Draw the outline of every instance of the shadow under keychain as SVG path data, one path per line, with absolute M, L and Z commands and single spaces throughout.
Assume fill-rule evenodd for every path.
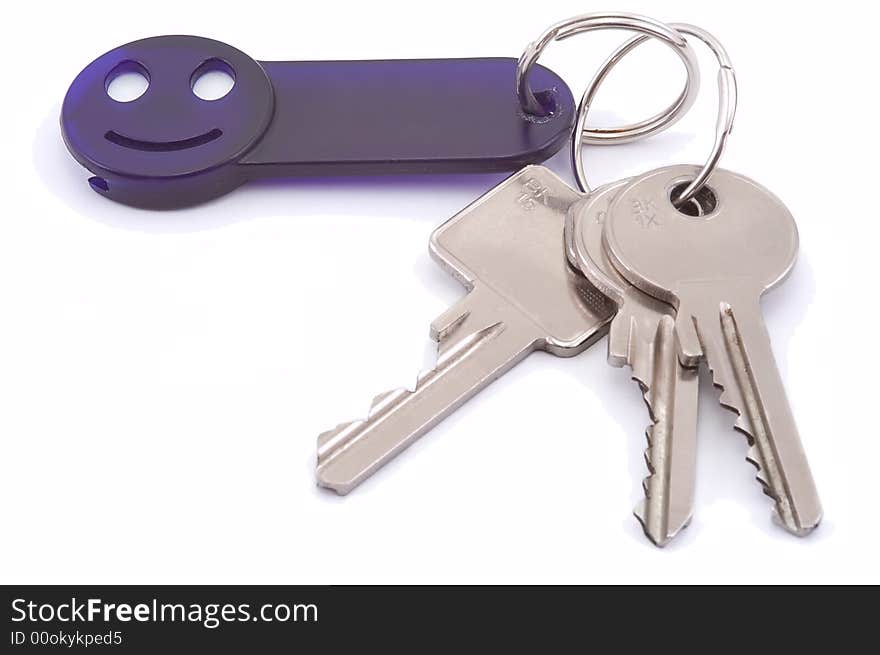
M 238 49 L 219 41 L 193 36 L 157 36 L 119 46 L 90 63 L 73 81 L 62 104 L 61 125 L 64 142 L 74 158 L 94 175 L 88 180 L 95 191 L 112 200 L 135 206 L 160 209 L 189 206 L 220 196 L 249 180 L 279 177 L 512 171 L 550 157 L 570 139 L 577 111 L 570 89 L 557 74 L 538 64 L 522 70 L 515 58 L 330 61 L 256 61 Z M 687 86 L 667 110 L 645 121 L 617 128 L 585 129 L 582 134 L 585 143 L 624 142 L 652 134 L 687 112 L 696 90 Z M 235 80 L 231 90 L 221 98 L 208 101 L 195 95 L 192 87 L 202 74 L 222 70 Z M 144 94 L 125 103 L 111 98 L 107 91 L 115 78 L 135 71 L 149 83 Z M 673 48 L 688 68 L 688 84 L 695 78 L 696 62 L 689 50 Z M 614 28 L 614 15 L 608 14 L 607 27 Z

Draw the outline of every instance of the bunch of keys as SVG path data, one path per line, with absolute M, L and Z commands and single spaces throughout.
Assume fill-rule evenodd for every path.
M 713 36 L 692 25 L 664 23 L 634 14 L 597 12 L 562 21 L 545 31 L 519 58 L 337 62 L 258 62 L 225 43 L 192 36 L 153 37 L 121 46 L 94 60 L 73 82 L 62 105 L 62 133 L 70 153 L 94 175 L 88 182 L 104 198 L 150 209 L 180 207 L 213 199 L 252 179 L 272 176 L 520 170 L 441 226 L 431 236 L 430 254 L 469 290 L 466 296 L 431 324 L 431 335 L 439 343 L 436 367 L 420 376 L 414 388 L 377 395 L 365 420 L 344 424 L 318 436 L 317 482 L 344 495 L 492 381 L 537 349 L 564 357 L 576 356 L 607 333 L 610 363 L 630 367 L 650 410 L 645 498 L 634 511 L 650 540 L 662 547 L 690 522 L 694 505 L 698 367 L 705 362 L 721 392 L 720 402 L 737 413 L 736 426 L 750 441 L 749 455 L 782 527 L 801 536 L 818 526 L 822 511 L 762 319 L 759 299 L 788 275 L 797 255 L 798 233 L 791 215 L 776 197 L 750 179 L 717 167 L 733 123 L 737 83 L 726 52 Z M 584 174 L 581 145 L 624 142 L 647 137 L 671 126 L 691 107 L 699 88 L 698 63 L 684 35 L 702 40 L 719 60 L 719 116 L 714 146 L 704 166 L 670 166 L 591 191 Z M 617 128 L 586 128 L 586 116 L 599 85 L 623 56 L 651 37 L 672 48 L 688 72 L 685 87 L 671 105 L 650 119 Z M 549 43 L 603 28 L 637 31 L 605 61 L 577 105 L 563 80 L 536 61 Z M 560 149 L 571 134 L 571 157 L 579 190 L 572 189 L 547 168 L 534 165 Z M 150 84 L 142 97 L 125 103 L 108 96 L 110 83 L 124 73 L 140 73 Z M 227 95 L 210 101 L 194 95 L 198 76 L 219 69 L 236 80 Z
M 430 239 L 430 254 L 468 289 L 468 294 L 431 324 L 431 336 L 439 343 L 436 367 L 420 375 L 415 388 L 377 395 L 366 419 L 345 424 L 318 436 L 317 482 L 344 495 L 492 381 L 537 349 L 565 357 L 577 355 L 608 332 L 609 363 L 630 367 L 650 410 L 645 498 L 634 511 L 649 539 L 663 547 L 690 522 L 694 505 L 698 367 L 705 362 L 721 392 L 720 403 L 737 413 L 735 428 L 746 435 L 750 446 L 748 458 L 758 469 L 757 478 L 774 504 L 774 518 L 789 532 L 803 537 L 817 526 L 823 513 L 761 315 L 760 296 L 783 281 L 794 265 L 798 248 L 798 230 L 788 210 L 772 193 L 744 176 L 716 168 L 732 126 L 736 103 L 736 79 L 724 48 L 706 31 L 688 24 L 663 25 L 639 16 L 584 15 L 552 26 L 526 50 L 518 65 L 518 89 L 527 89 L 528 70 L 548 43 L 578 33 L 614 26 L 641 32 L 619 48 L 593 78 L 580 103 L 571 150 L 579 192 L 542 166 L 527 166 L 438 228 Z M 705 42 L 719 59 L 719 117 L 713 150 L 705 166 L 669 166 L 589 191 L 581 156 L 582 134 L 590 104 L 601 81 L 622 56 L 648 38 L 659 38 L 690 59 L 684 34 Z M 698 85 L 690 78 L 679 104 L 685 106 Z

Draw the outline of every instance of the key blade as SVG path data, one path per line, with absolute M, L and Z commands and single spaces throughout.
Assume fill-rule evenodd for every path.
M 618 192 L 603 231 L 605 246 L 617 269 L 634 285 L 675 308 L 679 359 L 683 365 L 695 365 L 704 360 L 712 371 L 715 385 L 722 388 L 721 403 L 739 414 L 736 427 L 747 435 L 752 448 L 748 458 L 759 467 L 758 478 L 774 501 L 777 518 L 786 529 L 797 535 L 807 535 L 821 521 L 822 511 L 772 351 L 758 301 L 763 293 L 778 285 L 791 271 L 798 253 L 798 231 L 791 213 L 775 195 L 754 181 L 729 171 L 715 170 L 711 182 L 711 197 L 700 203 L 705 215 L 691 218 L 672 204 L 669 191 L 675 184 L 693 178 L 693 167 L 670 167 L 649 172 Z
M 431 233 L 430 254 L 471 291 L 464 299 L 433 322 L 430 333 L 439 340 L 437 367 L 420 376 L 413 390 L 401 390 L 380 396 L 365 420 L 340 426 L 319 438 L 318 481 L 343 495 L 536 348 L 565 358 L 578 354 L 602 336 L 614 311 L 607 299 L 571 268 L 565 258 L 563 233 L 566 211 L 580 196 L 549 169 L 532 165 L 511 176 Z
M 674 320 L 670 307 L 646 295 L 634 287 L 629 287 L 618 312 L 612 321 L 609 336 L 609 362 L 617 366 L 628 365 L 632 371 L 632 377 L 639 385 L 650 414 L 651 423 L 646 431 L 647 444 L 645 459 L 649 472 L 643 483 L 645 498 L 634 508 L 634 514 L 640 522 L 647 537 L 658 547 L 663 547 L 690 522 L 693 512 L 695 489 L 697 414 L 698 408 L 698 374 L 696 369 L 684 367 L 679 362 Z
M 538 347 L 540 336 L 533 325 L 523 320 L 491 291 L 478 285 L 459 303 L 432 324 L 432 334 L 440 338 L 437 363 L 434 368 L 421 374 L 412 390 L 400 389 L 377 396 L 366 419 L 342 425 L 318 437 L 317 483 L 344 496 L 379 468 L 427 432 L 470 398 Z
M 821 522 L 822 508 L 773 352 L 756 294 L 743 291 L 741 299 L 714 304 L 714 311 L 708 307 L 699 316 L 696 323 L 715 385 L 722 389 L 721 404 L 737 413 L 736 429 L 745 434 L 751 446 L 747 458 L 757 469 L 757 478 L 767 495 L 775 501 L 774 519 L 789 532 L 799 536 L 806 536 Z
M 674 308 L 634 287 L 615 268 L 603 244 L 603 230 L 610 204 L 619 189 L 625 185 L 623 181 L 599 189 L 570 209 L 566 224 L 566 247 L 568 257 L 594 285 L 616 301 L 618 310 L 610 325 L 608 347 L 608 362 L 615 366 L 629 365 L 634 380 L 638 382 L 649 411 L 651 424 L 646 431 L 648 445 L 644 455 L 649 473 L 643 482 L 645 498 L 634 510 L 646 535 L 655 545 L 662 547 L 688 524 L 692 516 L 694 499 L 697 405 L 697 372 L 678 365 L 674 328 Z
M 639 377 L 633 367 L 633 378 L 639 382 L 652 422 L 646 431 L 648 446 L 645 452 L 645 459 L 649 472 L 643 483 L 645 498 L 634 510 L 634 514 L 640 522 L 647 537 L 658 547 L 663 547 L 690 523 L 693 512 L 695 484 L 698 378 L 696 370 L 685 368 L 679 364 L 674 333 L 674 319 L 668 315 L 661 315 L 653 339 L 637 343 L 633 350 L 643 354 L 639 361 L 643 362 Z
M 737 320 L 732 305 L 722 303 L 720 309 L 721 330 L 731 362 L 731 366 L 744 401 L 743 409 L 747 418 L 753 443 L 750 459 L 759 467 L 759 479 L 776 504 L 776 519 L 789 531 L 800 536 L 808 534 L 820 523 L 822 511 L 818 495 L 770 344 L 760 307 L 755 302 L 739 304 L 741 321 Z

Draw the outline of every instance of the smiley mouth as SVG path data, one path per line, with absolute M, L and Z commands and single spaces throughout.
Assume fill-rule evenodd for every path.
M 154 152 L 164 152 L 184 150 L 200 146 L 215 140 L 223 134 L 222 130 L 215 128 L 200 135 L 181 140 L 169 141 L 160 141 L 142 140 L 129 137 L 112 130 L 105 133 L 104 138 L 117 145 L 136 150 Z

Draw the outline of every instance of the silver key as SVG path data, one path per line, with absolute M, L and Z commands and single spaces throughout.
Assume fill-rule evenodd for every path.
M 652 421 L 646 432 L 648 446 L 644 456 L 650 473 L 643 483 L 645 497 L 634 511 L 649 539 L 658 546 L 663 546 L 691 521 L 694 500 L 698 382 L 697 369 L 683 367 L 678 360 L 674 338 L 674 310 L 672 306 L 645 293 L 628 282 L 612 265 L 604 249 L 602 236 L 604 222 L 611 202 L 628 179 L 596 189 L 592 195 L 573 205 L 566 220 L 566 248 L 570 262 L 582 271 L 590 282 L 616 303 L 618 310 L 609 327 L 608 361 L 617 367 L 629 366 L 643 393 Z
M 453 411 L 532 352 L 541 349 L 563 357 L 576 355 L 603 336 L 615 308 L 567 263 L 564 250 L 564 222 L 567 209 L 581 196 L 549 170 L 540 166 L 528 166 L 512 176 L 433 232 L 430 243 L 431 255 L 470 291 L 465 297 L 431 324 L 431 336 L 439 342 L 436 368 L 420 375 L 413 391 L 401 389 L 377 396 L 366 419 L 343 425 L 318 436 L 317 483 L 344 495 Z
M 635 180 L 619 192 L 612 205 L 604 231 L 605 247 L 616 268 L 634 285 L 677 308 L 675 324 L 680 361 L 692 367 L 704 359 L 713 373 L 715 384 L 723 389 L 720 402 L 740 415 L 735 426 L 747 435 L 751 446 L 748 458 L 756 467 L 765 491 L 775 502 L 775 516 L 789 532 L 805 536 L 820 523 L 822 512 L 820 502 L 773 354 L 760 307 L 760 296 L 786 278 L 796 261 L 799 237 L 793 218 L 783 204 L 767 190 L 747 178 L 728 171 L 716 170 L 709 183 L 713 191 L 705 199 L 705 216 L 692 217 L 679 212 L 670 202 L 670 194 L 698 172 L 693 166 L 674 166 L 653 171 Z

